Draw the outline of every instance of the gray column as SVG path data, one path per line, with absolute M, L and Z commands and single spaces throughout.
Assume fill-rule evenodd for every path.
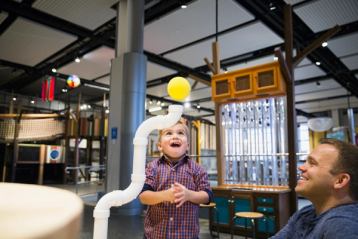
M 339 113 L 338 109 L 332 109 L 331 111 L 331 115 L 333 123 L 333 127 L 337 127 L 340 126 Z
M 131 181 L 131 177 L 133 161 L 133 139 L 137 128 L 145 118 L 146 78 L 146 57 L 143 53 L 144 4 L 144 0 L 121 0 L 118 11 L 117 24 L 116 58 L 112 60 L 111 71 L 110 94 L 109 104 L 110 108 L 108 140 L 108 152 L 106 182 L 106 192 L 120 189 L 122 190 L 128 187 Z M 124 215 L 140 215 L 142 208 L 138 200 L 135 201 L 117 208 L 113 208 L 112 212 Z

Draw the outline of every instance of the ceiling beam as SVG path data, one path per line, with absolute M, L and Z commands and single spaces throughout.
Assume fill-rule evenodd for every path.
M 76 36 L 85 37 L 91 36 L 92 31 L 83 27 L 67 21 L 36 9 L 28 5 L 24 5 L 11 0 L 0 0 L 0 10 L 6 11 L 10 14 L 14 14 L 21 17 L 25 18 L 43 25 L 52 27 L 52 28 L 66 32 Z

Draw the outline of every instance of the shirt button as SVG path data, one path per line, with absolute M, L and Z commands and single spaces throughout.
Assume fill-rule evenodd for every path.
M 173 221 L 174 220 L 173 217 L 169 217 L 171 218 L 168 220 Z

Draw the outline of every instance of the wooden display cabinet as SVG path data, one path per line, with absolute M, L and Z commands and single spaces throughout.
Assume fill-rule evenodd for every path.
M 253 99 L 271 96 L 285 95 L 285 84 L 283 80 L 278 61 L 266 64 L 260 65 L 244 69 L 216 75 L 212 76 L 212 99 L 216 102 L 225 102 L 225 101 Z
M 238 235 L 251 237 L 253 228 L 251 222 L 244 219 L 237 219 L 233 223 L 233 217 L 236 212 L 252 211 L 264 213 L 265 217 L 261 219 L 258 219 L 254 229 L 257 236 L 257 238 L 267 238 L 271 236 L 281 229 L 287 222 L 289 217 L 289 190 L 282 187 L 260 187 L 256 188 L 242 187 L 235 185 L 213 187 L 214 199 L 218 213 L 218 217 L 212 219 L 214 220 L 210 224 L 213 230 L 218 230 L 221 232 L 232 233 Z

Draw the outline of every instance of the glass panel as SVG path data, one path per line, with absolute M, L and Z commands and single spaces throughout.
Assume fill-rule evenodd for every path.
M 250 75 L 243 75 L 245 76 L 240 76 L 235 78 L 235 91 L 240 91 L 247 90 L 251 88 L 250 83 Z
M 226 94 L 229 93 L 229 84 L 227 79 L 223 80 L 221 80 L 216 82 L 216 95 Z
M 258 74 L 258 86 L 259 88 L 263 87 L 272 86 L 274 85 L 274 71 L 272 70 L 268 70 L 270 71 L 266 71 L 260 72 Z

